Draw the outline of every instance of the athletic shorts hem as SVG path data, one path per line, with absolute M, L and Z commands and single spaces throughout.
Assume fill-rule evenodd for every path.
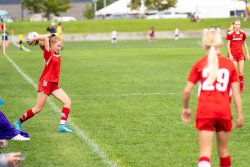
M 50 94 L 56 90 L 60 89 L 60 85 L 59 87 L 58 82 L 51 82 L 44 80 L 40 80 L 38 87 L 38 92 L 43 92 L 47 95 L 49 96 Z
M 205 118 L 203 119 L 196 119 L 195 126 L 197 130 L 215 131 L 217 132 L 224 131 L 229 132 L 231 131 L 233 126 L 232 124 L 232 120 L 228 119 L 217 119 L 209 118 Z

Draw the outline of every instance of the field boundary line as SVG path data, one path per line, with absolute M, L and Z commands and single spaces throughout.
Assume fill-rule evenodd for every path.
M 91 148 L 91 149 L 99 155 L 105 163 L 109 164 L 112 167 L 119 167 L 119 165 L 115 162 L 112 161 L 104 150 L 97 144 L 81 129 L 72 121 L 69 118 L 68 122 L 69 124 L 75 132 L 74 133 L 85 141 Z M 35 90 L 37 89 L 37 85 L 28 75 L 24 73 L 16 63 L 5 53 L 4 55 L 6 58 L 12 65 L 17 71 L 28 83 L 32 85 Z M 61 111 L 59 107 L 49 98 L 48 97 L 47 101 L 49 104 L 56 112 L 61 113 Z
M 23 50 L 24 50 L 28 52 L 32 51 L 31 50 L 23 46 L 22 45 Z M 19 47 L 19 45 L 17 43 L 13 42 L 12 43 L 13 45 L 17 47 Z

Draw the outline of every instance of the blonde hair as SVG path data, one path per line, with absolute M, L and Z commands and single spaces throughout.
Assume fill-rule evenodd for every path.
M 228 30 L 229 31 L 233 31 L 234 29 L 235 22 L 238 21 L 240 22 L 240 19 L 237 18 L 233 20 Z
M 57 36 L 55 34 L 51 34 L 49 37 L 49 43 L 50 47 L 52 43 L 53 44 L 59 41 L 61 41 L 61 39 Z M 45 46 L 44 47 L 44 42 L 43 41 L 39 41 L 39 43 L 41 50 L 44 50 Z
M 237 18 L 233 20 L 232 25 L 234 25 L 236 21 L 239 21 L 240 23 L 240 19 Z
M 234 29 L 234 24 L 232 23 L 228 29 L 228 31 L 233 31 Z
M 216 79 L 217 72 L 219 67 L 218 57 L 217 56 L 217 52 L 216 50 L 220 48 L 222 45 L 223 44 L 221 36 L 217 31 L 213 30 L 210 30 L 205 33 L 204 34 L 202 40 L 203 45 L 206 50 L 209 50 L 208 55 L 208 64 L 209 74 L 208 78 L 209 80 L 209 84 L 212 85 Z
M 49 43 L 50 45 L 55 43 L 59 41 L 61 41 L 61 39 L 57 36 L 54 34 L 52 34 L 49 39 Z

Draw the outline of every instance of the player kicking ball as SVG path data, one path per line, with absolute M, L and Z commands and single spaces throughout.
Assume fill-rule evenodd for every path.
M 74 132 L 66 126 L 66 122 L 70 113 L 71 101 L 67 94 L 63 90 L 59 85 L 61 58 L 59 52 L 62 46 L 62 42 L 59 37 L 54 34 L 44 35 L 39 35 L 33 32 L 26 37 L 26 41 L 31 45 L 35 45 L 39 43 L 40 46 L 43 51 L 43 55 L 45 62 L 45 66 L 43 71 L 39 80 L 37 98 L 36 105 L 32 108 L 27 110 L 18 120 L 14 122 L 14 127 L 18 130 L 22 130 L 22 124 L 29 119 L 40 112 L 41 112 L 48 97 L 51 94 L 61 102 L 63 103 L 63 106 L 61 114 L 61 118 L 60 123 L 58 128 L 58 132 Z

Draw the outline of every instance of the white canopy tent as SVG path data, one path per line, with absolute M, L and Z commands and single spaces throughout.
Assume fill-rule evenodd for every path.
M 198 14 L 200 18 L 225 18 L 230 17 L 230 12 L 235 11 L 243 11 L 246 9 L 245 2 L 237 0 L 178 0 L 178 1 L 175 8 L 168 9 L 171 10 L 169 11 L 180 13 L 194 13 Z
M 230 17 L 230 12 L 235 11 L 243 11 L 246 9 L 245 2 L 237 0 L 178 0 L 176 5 L 175 8 L 170 8 L 169 11 L 177 13 L 188 13 L 192 14 L 194 13 L 198 14 L 200 18 L 225 18 Z M 147 9 L 144 6 L 139 9 L 141 10 L 135 11 L 137 10 L 131 10 L 128 6 L 131 1 L 132 0 L 119 0 L 102 9 L 97 11 L 95 14 L 97 16 L 118 15 L 128 15 L 133 14 L 146 13 L 141 9 L 145 10 Z
M 131 10 L 128 6 L 131 1 L 132 0 L 119 0 L 111 4 L 106 7 L 99 10 L 94 14 L 97 16 L 114 15 L 118 15 L 131 14 L 135 14 L 139 13 L 139 11 L 133 10 Z

